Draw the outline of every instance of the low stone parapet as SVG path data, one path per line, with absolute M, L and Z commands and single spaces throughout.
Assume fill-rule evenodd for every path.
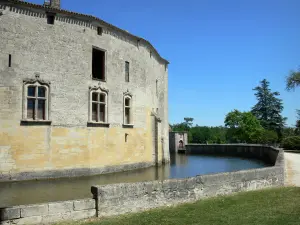
M 205 198 L 220 195 L 225 195 L 243 191 L 256 190 L 269 187 L 284 186 L 284 168 L 277 166 L 264 168 L 240 171 L 236 172 L 212 174 L 183 179 L 175 179 L 160 181 L 133 183 L 116 184 L 99 186 L 92 186 L 92 192 L 97 200 L 97 215 L 100 217 L 109 216 L 141 211 L 163 206 L 172 206 L 182 203 L 193 202 Z
M 0 209 L 0 225 L 21 224 L 49 224 L 62 221 L 69 220 L 77 220 L 90 218 L 96 216 L 96 205 L 94 199 L 80 199 L 82 200 L 63 201 L 59 202 L 55 202 L 40 204 L 26 205 L 22 205 Z
M 282 150 L 269 146 L 254 144 L 198 144 L 188 144 L 186 146 L 188 154 L 193 154 L 214 155 L 218 155 L 233 156 L 247 158 L 254 158 L 263 161 L 268 164 L 277 166 L 284 165 L 284 154 L 283 150 Z
M 221 195 L 226 195 L 238 192 L 263 189 L 265 188 L 283 186 L 285 181 L 284 151 L 267 146 L 241 145 L 217 145 L 205 147 L 198 145 L 188 145 L 186 148 L 199 154 L 213 153 L 242 156 L 249 158 L 258 158 L 267 162 L 273 165 L 264 168 L 245 170 L 235 172 L 221 173 L 197 176 L 183 179 L 172 179 L 160 181 L 155 181 L 132 183 L 112 184 L 108 185 L 94 186 L 91 189 L 94 199 L 86 199 L 39 204 L 18 206 L 0 209 L 0 224 L 10 225 L 11 224 L 46 224 L 69 220 L 79 220 L 98 216 L 99 217 L 109 216 L 141 211 L 164 206 L 172 206 L 183 203 L 192 202 L 206 198 Z
M 97 215 L 101 217 L 141 211 L 163 206 L 171 206 L 183 203 L 196 201 L 205 198 L 220 195 L 225 195 L 243 191 L 256 190 L 271 187 L 283 186 L 285 178 L 284 155 L 284 151 L 267 146 L 255 145 L 187 145 L 187 150 L 196 154 L 218 154 L 238 156 L 249 158 L 256 158 L 264 161 L 271 166 L 263 168 L 224 173 L 204 175 L 183 179 L 173 179 L 161 181 L 156 181 L 133 183 L 129 183 L 105 185 L 92 187 L 92 192 L 97 203 Z

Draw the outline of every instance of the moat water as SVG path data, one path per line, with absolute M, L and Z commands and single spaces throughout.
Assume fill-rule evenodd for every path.
M 89 189 L 93 185 L 97 185 L 117 183 L 147 181 L 189 177 L 206 174 L 225 172 L 229 172 L 247 169 L 260 168 L 268 166 L 263 161 L 233 157 L 227 157 L 207 155 L 179 155 L 175 154 L 171 156 L 171 163 L 167 165 L 125 172 L 101 175 L 87 177 L 71 178 L 35 181 L 9 182 L 0 183 L 0 207 L 5 207 L 24 204 L 33 204 L 47 202 L 70 200 L 93 197 Z

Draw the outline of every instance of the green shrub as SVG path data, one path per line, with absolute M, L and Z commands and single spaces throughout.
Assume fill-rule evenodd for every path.
M 293 136 L 285 138 L 282 142 L 282 146 L 284 149 L 293 150 L 299 150 L 300 152 L 300 136 Z
M 259 139 L 260 143 L 263 144 L 273 144 L 277 142 L 278 138 L 278 136 L 276 132 L 271 130 L 264 130 L 261 134 L 260 138 Z

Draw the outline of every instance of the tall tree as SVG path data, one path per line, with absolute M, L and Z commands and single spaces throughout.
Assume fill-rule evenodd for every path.
M 282 100 L 277 97 L 280 95 L 279 92 L 272 92 L 270 88 L 269 87 L 269 82 L 265 79 L 260 82 L 260 86 L 255 87 L 253 90 L 256 91 L 255 95 L 257 99 L 257 104 L 253 107 L 251 112 L 252 112 L 260 122 L 262 126 L 266 129 L 271 130 L 273 130 L 277 132 L 279 138 L 281 138 L 282 134 L 282 130 L 285 124 L 286 118 L 284 118 L 281 114 L 283 110 L 283 105 Z
M 185 117 L 184 120 L 185 122 L 180 123 L 171 125 L 172 131 L 189 131 L 193 124 L 194 123 L 192 123 L 194 119 L 189 117 Z
M 289 75 L 287 76 L 286 81 L 286 89 L 289 91 L 294 90 L 295 88 L 300 86 L 300 69 L 297 70 L 299 71 L 291 71 Z M 298 135 L 300 135 L 300 110 L 296 110 L 297 112 L 298 117 L 296 122 L 296 126 L 295 133 Z
M 293 71 L 287 76 L 286 81 L 286 89 L 289 91 L 293 90 L 297 87 L 300 86 L 300 69 L 297 71 Z
M 190 129 L 192 127 L 194 118 L 188 117 L 186 117 L 184 118 L 185 122 L 184 122 Z

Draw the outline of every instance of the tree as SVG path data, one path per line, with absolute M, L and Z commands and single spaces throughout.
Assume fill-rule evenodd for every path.
M 293 127 L 285 127 L 282 132 L 282 137 L 283 139 L 288 137 L 295 136 L 295 128 Z
M 300 69 L 297 70 L 299 71 L 291 71 L 289 75 L 286 78 L 286 89 L 289 91 L 294 90 L 295 88 L 300 86 Z M 296 135 L 300 135 L 300 110 L 296 110 L 297 112 L 297 117 L 295 133 Z
M 259 142 L 260 137 L 262 133 L 264 130 L 257 118 L 250 112 L 241 112 L 237 110 L 236 110 L 229 112 L 226 116 L 224 121 L 225 125 L 228 129 L 227 136 L 228 139 L 229 137 L 230 142 L 240 142 L 255 143 Z
M 221 126 L 219 127 L 197 126 L 199 125 L 193 126 L 193 123 L 192 123 L 194 119 L 189 117 L 185 117 L 183 122 L 177 124 L 169 125 L 172 129 L 172 131 L 188 131 L 188 139 L 189 143 L 217 143 L 221 144 L 222 143 L 226 143 L 226 134 L 227 128 Z
M 171 125 L 172 131 L 189 131 L 193 124 L 194 123 L 192 123 L 194 119 L 189 117 L 184 118 L 185 122 L 180 123 Z
M 300 70 L 296 71 L 291 71 L 289 75 L 287 76 L 286 81 L 286 89 L 289 91 L 293 90 L 298 86 L 300 86 Z
M 270 144 L 268 145 L 276 143 L 278 139 L 278 136 L 276 132 L 271 130 L 268 130 L 264 129 L 260 137 L 259 142 L 262 144 Z
M 226 130 L 228 130 L 224 127 L 216 127 L 200 126 L 196 125 L 190 129 L 188 134 L 190 138 L 191 136 L 191 142 L 194 143 L 200 143 L 204 144 L 209 143 L 216 143 L 220 144 L 222 143 L 226 143 Z
M 186 117 L 184 118 L 185 122 L 184 122 L 190 129 L 192 127 L 194 118 L 188 117 Z
M 295 133 L 296 135 L 300 135 L 300 110 L 296 110 L 297 112 L 297 117 L 296 126 Z
M 272 92 L 270 88 L 269 87 L 269 82 L 265 79 L 260 82 L 260 86 L 255 87 L 253 90 L 256 91 L 255 95 L 257 99 L 257 104 L 253 107 L 251 112 L 252 112 L 260 122 L 263 127 L 268 130 L 272 130 L 277 132 L 279 138 L 281 138 L 282 134 L 282 130 L 284 127 L 286 119 L 281 114 L 283 110 L 283 105 L 282 100 L 277 97 L 280 95 L 279 92 Z
M 181 123 L 171 125 L 172 131 L 188 131 L 189 129 L 189 128 L 186 123 L 183 122 Z

